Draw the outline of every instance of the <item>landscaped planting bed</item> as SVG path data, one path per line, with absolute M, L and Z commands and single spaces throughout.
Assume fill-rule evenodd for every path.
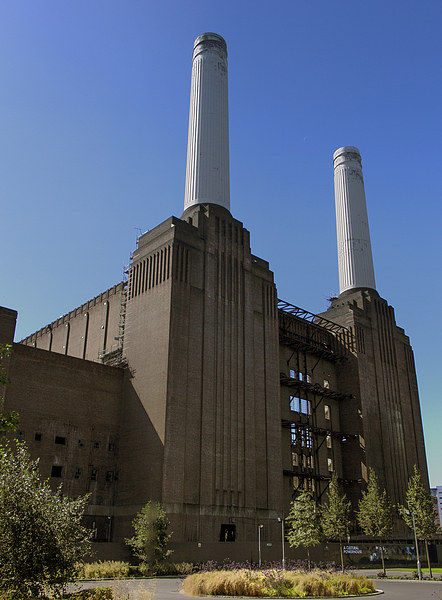
M 207 571 L 190 575 L 183 581 L 183 590 L 187 595 L 198 596 L 218 595 L 225 596 L 285 597 L 304 598 L 309 596 L 324 597 L 335 597 L 367 594 L 375 592 L 374 583 L 366 578 L 350 573 L 343 573 L 315 570 L 310 572 L 296 571 L 285 571 L 277 569 L 263 570 L 240 569 L 236 570 Z

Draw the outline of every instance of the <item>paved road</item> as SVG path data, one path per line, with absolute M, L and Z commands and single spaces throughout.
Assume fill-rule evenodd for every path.
M 122 597 L 126 596 L 130 600 L 183 600 L 189 597 L 180 592 L 181 584 L 181 580 L 173 578 L 162 579 L 144 579 L 117 581 L 109 581 L 91 582 L 83 585 L 84 587 L 111 586 L 120 593 Z M 442 582 L 377 580 L 375 579 L 376 588 L 384 591 L 383 595 L 378 597 L 383 600 L 442 600 Z M 209 600 L 213 600 L 212 596 Z

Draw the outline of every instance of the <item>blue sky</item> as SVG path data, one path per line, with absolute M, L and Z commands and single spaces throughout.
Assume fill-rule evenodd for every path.
M 140 230 L 148 230 L 171 215 L 181 216 L 183 205 L 192 47 L 195 36 L 213 30 L 226 38 L 229 55 L 231 174 L 231 211 L 251 232 L 252 251 L 271 263 L 280 297 L 315 313 L 327 308 L 326 298 L 338 293 L 332 155 L 342 145 L 355 145 L 361 150 L 378 291 L 395 307 L 397 322 L 406 329 L 415 351 L 432 485 L 442 484 L 441 438 L 442 406 L 438 376 L 441 368 L 441 312 L 437 303 L 442 294 L 440 236 L 441 209 L 442 103 L 441 62 L 442 3 L 438 1 L 266 1 L 192 1 L 90 0 L 42 1 L 3 0 L 0 4 L 0 192 L 2 207 L 2 280 L 0 304 L 19 311 L 18 340 L 119 281 Z

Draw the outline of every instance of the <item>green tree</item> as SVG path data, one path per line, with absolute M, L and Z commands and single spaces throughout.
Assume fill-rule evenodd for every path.
M 339 486 L 336 473 L 333 473 L 331 481 L 328 490 L 328 502 L 321 508 L 321 522 L 324 535 L 327 539 L 338 539 L 340 544 L 341 566 L 342 571 L 344 571 L 344 561 L 343 544 L 344 540 L 348 538 L 350 531 L 350 511 L 351 503 L 347 499 L 345 494 L 340 495 L 339 490 Z
M 90 550 L 90 542 L 91 532 L 80 523 L 85 509 L 87 498 L 83 497 L 73 500 L 63 496 L 60 488 L 54 493 L 50 488 L 48 482 L 40 479 L 38 468 L 38 461 L 32 461 L 23 443 L 18 443 L 14 451 L 8 446 L 0 446 L 0 591 L 12 594 L 14 598 L 23 598 L 36 597 L 43 594 L 48 590 L 55 595 L 61 595 L 67 584 L 75 579 L 77 572 L 77 565 Z
M 163 561 L 172 554 L 172 550 L 167 549 L 168 542 L 172 534 L 168 532 L 169 523 L 164 510 L 160 503 L 153 503 L 149 500 L 132 522 L 135 534 L 132 538 L 126 539 L 126 543 L 131 547 L 135 556 L 140 559 L 143 565 L 157 564 Z
M 390 536 L 393 528 L 393 505 L 391 505 L 385 490 L 380 490 L 376 474 L 371 467 L 369 471 L 367 490 L 362 492 L 362 497 L 359 503 L 357 518 L 359 524 L 365 534 L 379 539 L 380 543 L 383 572 L 385 577 L 386 571 L 385 566 L 384 549 L 381 541 Z
M 309 571 L 311 566 L 310 557 L 310 548 L 319 544 L 322 539 L 322 535 L 320 523 L 320 513 L 312 495 L 309 491 L 304 491 L 295 499 L 291 503 L 291 508 L 287 520 L 289 524 L 287 535 L 287 539 L 291 547 L 296 547 L 303 546 L 307 549 L 308 565 Z
M 430 562 L 428 545 L 429 541 L 438 531 L 435 521 L 435 514 L 432 497 L 430 491 L 425 487 L 418 469 L 414 464 L 414 472 L 412 476 L 409 480 L 406 495 L 406 506 L 398 505 L 400 515 L 410 529 L 413 531 L 413 514 L 415 519 L 416 533 L 418 539 L 424 540 L 426 549 L 427 561 L 429 569 L 430 577 L 432 577 L 432 571 Z
M 4 364 L 4 359 L 10 356 L 12 350 L 12 346 L 8 344 L 4 345 L 0 345 L 0 422 L 0 431 L 15 431 L 18 425 L 19 421 L 18 413 L 6 411 L 4 409 L 4 399 L 2 390 L 10 383 Z

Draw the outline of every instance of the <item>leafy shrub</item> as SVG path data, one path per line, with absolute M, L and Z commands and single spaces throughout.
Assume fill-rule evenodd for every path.
M 86 579 L 118 579 L 128 577 L 130 571 L 130 567 L 129 563 L 121 561 L 99 561 L 92 563 L 86 563 L 81 567 L 79 577 Z

